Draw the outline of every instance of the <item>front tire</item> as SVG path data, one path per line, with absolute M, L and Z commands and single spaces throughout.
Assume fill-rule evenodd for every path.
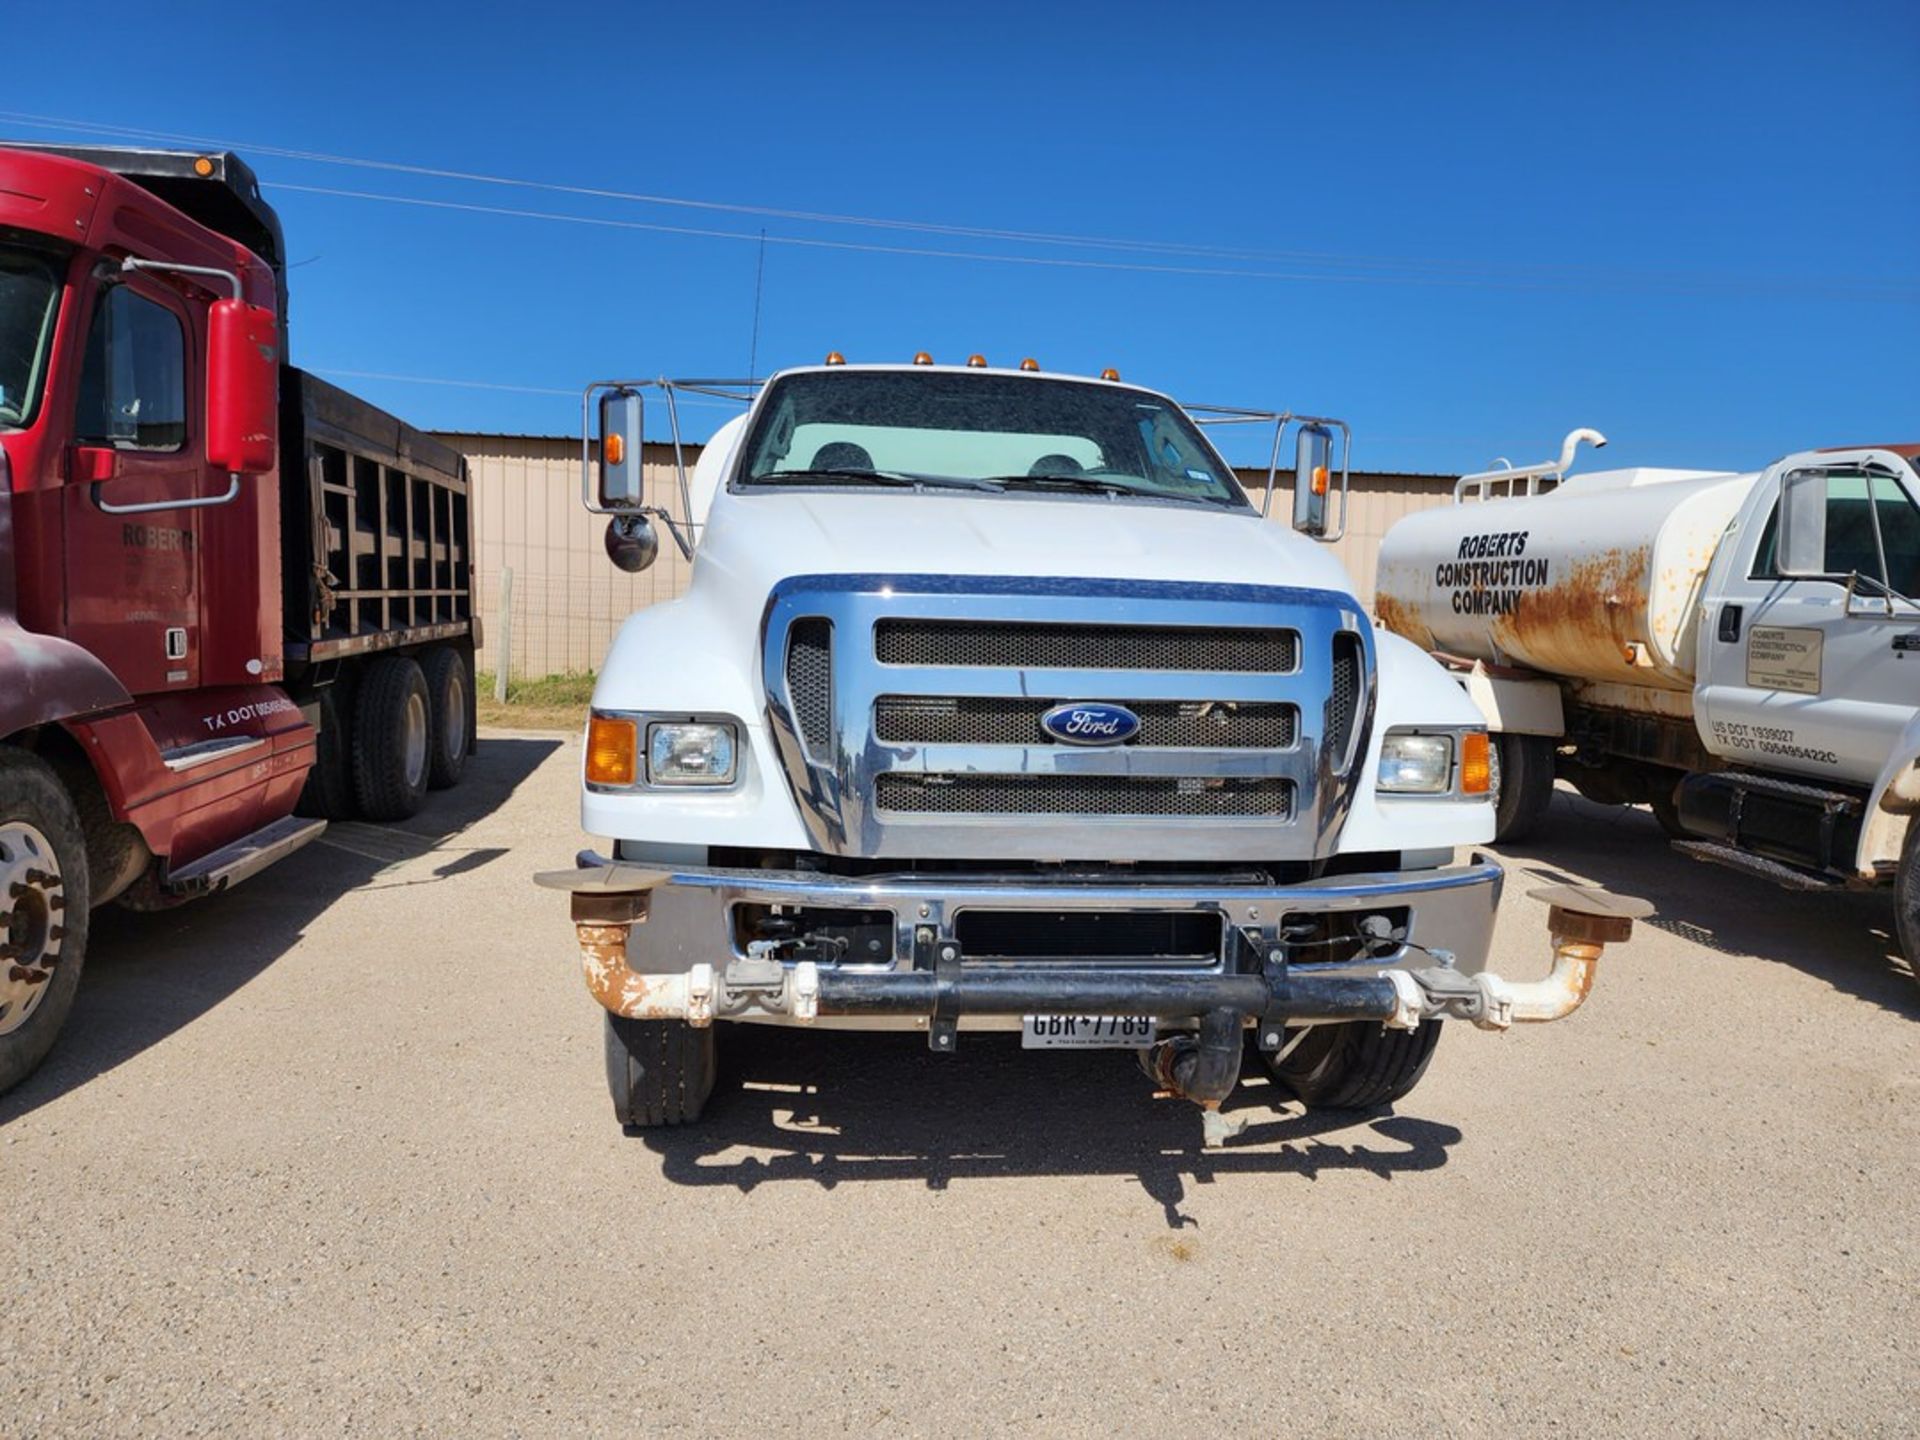
M 84 960 L 90 910 L 90 889 L 84 837 L 72 799 L 48 766 L 30 754 L 0 750 L 0 1093 L 23 1081 L 48 1053 L 73 1004 Z
M 696 1028 L 683 1021 L 641 1021 L 607 1012 L 605 1019 L 605 1056 L 607 1076 L 616 1116 L 624 1127 L 640 1129 L 678 1126 L 697 1122 L 714 1087 L 716 1072 L 716 1046 L 713 1026 Z
M 1496 843 L 1520 842 L 1528 838 L 1540 825 L 1551 802 L 1554 788 L 1554 742 L 1547 737 L 1502 733 L 1492 737 L 1494 749 L 1494 797 L 1496 820 Z
M 431 704 L 426 681 L 418 664 L 404 656 L 384 656 L 372 662 L 360 686 L 354 720 L 355 751 L 352 766 L 355 795 L 362 816 L 375 821 L 396 821 L 414 816 L 423 804 L 430 777 Z
M 1396 1102 L 1410 1093 L 1424 1076 L 1440 1037 L 1442 1021 L 1423 1021 L 1414 1031 L 1388 1029 L 1377 1023 L 1364 1021 L 1311 1026 L 1305 1038 L 1277 1064 L 1266 1052 L 1254 1051 L 1266 1073 L 1311 1109 L 1341 1110 L 1372 1109 Z

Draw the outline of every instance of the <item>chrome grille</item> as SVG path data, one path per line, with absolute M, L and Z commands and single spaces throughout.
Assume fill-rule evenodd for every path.
M 831 623 L 824 618 L 810 617 L 798 620 L 789 628 L 786 673 L 789 694 L 797 725 L 808 752 L 817 757 L 830 753 L 832 731 Z
M 1166 816 L 1288 819 L 1292 810 L 1294 782 L 1281 778 L 1177 777 L 1055 773 L 941 775 L 893 772 L 877 776 L 876 802 L 880 810 L 905 814 L 1148 817 Z
M 874 630 L 875 656 L 882 664 L 930 667 L 987 667 L 1060 669 L 1187 671 L 1253 674 L 1288 674 L 1297 667 L 1298 635 L 1292 629 L 1212 626 L 1205 627 L 1027 623 L 1014 621 L 952 621 L 915 618 L 880 619 Z
M 1068 699 L 884 695 L 875 702 L 875 736 L 882 742 L 896 744 L 1054 745 L 1060 743 L 1040 728 L 1040 716 Z M 1118 701 L 1139 716 L 1141 729 L 1131 744 L 1138 746 L 1204 749 L 1285 749 L 1294 744 L 1297 726 L 1294 706 L 1277 703 L 1221 701 Z

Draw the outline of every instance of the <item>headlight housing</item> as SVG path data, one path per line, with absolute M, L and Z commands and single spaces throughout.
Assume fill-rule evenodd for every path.
M 1383 738 L 1376 781 L 1378 794 L 1400 796 L 1426 796 L 1483 799 L 1490 793 L 1490 741 L 1486 730 L 1475 728 L 1456 731 L 1389 730 Z
M 1379 792 L 1397 794 L 1444 794 L 1451 788 L 1452 776 L 1453 742 L 1450 735 L 1389 731 L 1383 739 L 1376 786 Z
M 647 781 L 656 786 L 729 786 L 735 780 L 738 748 L 736 727 L 730 722 L 676 722 L 654 721 L 647 726 Z

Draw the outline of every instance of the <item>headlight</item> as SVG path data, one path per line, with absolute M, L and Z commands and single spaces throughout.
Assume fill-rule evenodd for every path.
M 1378 791 L 1388 793 L 1441 794 L 1450 790 L 1453 744 L 1451 736 L 1390 732 L 1383 739 L 1377 782 Z
M 647 727 L 647 780 L 654 785 L 730 785 L 735 777 L 736 741 L 735 730 L 731 724 L 694 722 L 678 723 L 654 722 Z

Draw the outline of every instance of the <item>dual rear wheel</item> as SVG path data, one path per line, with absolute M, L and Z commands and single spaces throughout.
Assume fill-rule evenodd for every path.
M 428 790 L 450 788 L 460 780 L 471 746 L 472 689 L 469 669 L 463 652 L 447 646 L 430 649 L 418 659 L 403 655 L 382 656 L 322 691 L 319 754 L 302 798 L 301 812 L 331 819 L 401 820 L 418 812 Z

